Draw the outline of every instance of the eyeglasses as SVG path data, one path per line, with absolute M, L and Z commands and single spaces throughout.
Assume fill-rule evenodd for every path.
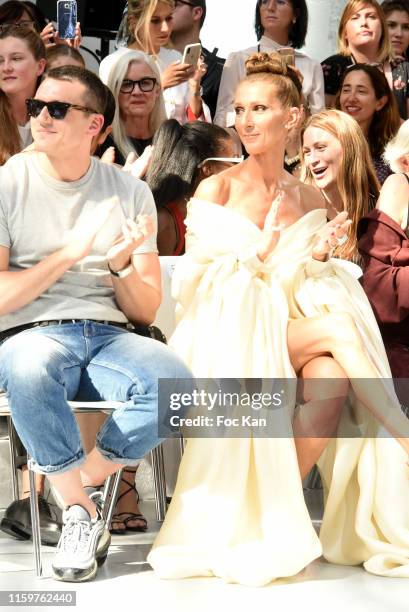
M 287 0 L 274 0 L 274 1 L 278 8 L 283 8 L 287 6 L 292 6 L 291 2 Z M 269 5 L 273 0 L 258 0 L 259 7 L 262 8 L 267 8 Z
M 244 160 L 244 156 L 240 156 L 242 157 L 234 157 L 230 158 L 226 157 L 212 157 L 204 159 L 204 160 L 197 165 L 198 169 L 203 167 L 206 162 L 212 161 L 235 164 L 236 163 L 240 163 Z
M 175 0 L 175 8 L 176 8 L 181 5 L 187 5 L 193 7 L 197 6 L 191 2 L 190 2 L 186 0 Z
M 157 82 L 157 79 L 153 77 L 145 77 L 139 80 L 125 79 L 122 83 L 120 88 L 120 92 L 126 94 L 130 94 L 134 91 L 135 85 L 139 85 L 138 86 L 141 92 L 152 92 Z
M 58 101 L 46 102 L 38 99 L 28 98 L 26 102 L 27 111 L 29 116 L 34 118 L 39 116 L 44 107 L 46 107 L 49 114 L 53 119 L 59 120 L 63 120 L 66 116 L 69 109 L 73 109 L 88 113 L 102 114 L 95 110 L 88 107 Z
M 24 20 L 19 22 L 13 23 L 4 23 L 0 25 L 0 33 L 2 33 L 6 31 L 11 28 L 31 28 L 35 29 L 35 22 L 33 21 Z

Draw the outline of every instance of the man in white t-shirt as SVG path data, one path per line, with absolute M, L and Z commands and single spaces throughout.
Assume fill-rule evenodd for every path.
M 125 465 L 136 465 L 145 454 L 159 442 L 157 427 L 158 378 L 189 379 L 191 373 L 164 344 L 130 332 L 131 323 L 150 325 L 161 301 L 159 264 L 156 246 L 156 211 L 152 195 L 146 184 L 90 157 L 91 140 L 101 131 L 106 93 L 101 82 L 92 72 L 76 67 L 64 67 L 51 71 L 27 105 L 36 150 L 14 156 L 0 170 L 0 384 L 7 392 L 15 426 L 37 472 L 47 475 L 67 507 L 63 515 L 63 530 L 53 565 L 54 577 L 67 581 L 84 581 L 95 577 L 98 559 L 106 556 L 110 540 L 95 494 L 90 498 L 83 487 L 101 485 L 106 477 Z M 75 398 L 92 401 L 115 400 L 123 403 L 105 423 L 98 435 L 95 449 L 85 457 L 78 428 L 67 402 Z

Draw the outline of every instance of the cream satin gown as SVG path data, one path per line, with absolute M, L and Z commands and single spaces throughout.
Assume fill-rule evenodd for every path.
M 183 457 L 173 498 L 164 523 L 147 558 L 158 577 L 170 579 L 198 576 L 217 576 L 229 582 L 260 586 L 280 577 L 293 576 L 322 554 L 331 562 L 341 564 L 362 564 L 371 573 L 409 578 L 409 483 L 405 452 L 376 425 L 370 414 L 352 397 L 353 419 L 348 409 L 342 418 L 337 439 L 332 440 L 320 461 L 325 497 L 325 510 L 319 539 L 313 527 L 305 504 L 291 428 L 292 411 L 282 410 L 280 426 L 291 434 L 272 439 L 190 439 Z M 324 210 L 314 210 L 283 231 L 276 249 L 266 262 L 261 263 L 256 256 L 261 230 L 245 217 L 233 210 L 209 202 L 194 200 L 190 201 L 187 220 L 187 252 L 175 269 L 174 290 L 179 306 L 180 322 L 171 340 L 171 345 L 198 377 L 294 378 L 295 374 L 289 359 L 286 340 L 288 319 L 344 310 L 352 314 L 380 377 L 391 377 L 380 334 L 369 304 L 358 282 L 335 259 L 324 264 L 311 259 L 312 238 L 326 222 Z M 358 427 L 363 438 L 343 437 L 355 434 Z

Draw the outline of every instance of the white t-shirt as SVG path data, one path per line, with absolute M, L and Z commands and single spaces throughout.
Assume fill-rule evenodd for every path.
M 107 267 L 106 253 L 115 240 L 122 232 L 122 226 L 126 218 L 135 219 L 139 213 L 149 214 L 154 219 L 155 231 L 134 253 L 157 253 L 156 240 L 156 208 L 149 187 L 143 182 L 127 175 L 118 169 L 92 158 L 89 169 L 80 180 L 69 182 L 59 181 L 45 173 L 40 164 L 38 152 L 28 152 L 13 156 L 0 170 L 0 245 L 10 249 L 9 271 L 20 271 L 30 268 L 69 243 L 71 231 L 79 219 L 93 211 L 102 201 L 116 196 L 119 201 L 94 243 L 91 253 L 75 265 L 47 290 L 32 302 L 12 313 L 0 317 L 0 331 L 35 321 L 78 318 L 127 322 L 126 318 L 117 305 L 111 277 Z
M 187 113 L 187 109 L 189 102 L 190 94 L 188 82 L 187 81 L 179 85 L 163 90 L 163 94 L 165 103 L 167 117 L 176 119 L 179 123 L 183 124 L 188 121 Z M 130 51 L 129 47 L 121 47 L 114 52 L 103 59 L 99 68 L 99 75 L 102 81 L 107 85 L 110 72 L 115 63 L 121 56 Z M 182 56 L 178 51 L 161 47 L 159 52 L 156 56 L 152 56 L 160 73 L 161 74 L 171 63 L 182 60 Z M 202 101 L 205 120 L 211 122 L 211 116 L 208 108 Z
M 18 129 L 21 141 L 21 150 L 22 150 L 29 146 L 33 141 L 31 130 L 31 124 L 29 120 L 24 126 L 20 125 L 18 125 Z

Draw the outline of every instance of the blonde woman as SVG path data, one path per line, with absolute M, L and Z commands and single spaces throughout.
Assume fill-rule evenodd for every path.
M 161 87 L 161 78 L 156 64 L 151 57 L 143 53 L 135 51 L 128 51 L 119 57 L 117 62 L 112 67 L 108 81 L 108 86 L 115 98 L 116 108 L 112 129 L 112 137 L 108 138 L 104 145 L 104 150 L 111 146 L 116 148 L 115 161 L 119 164 L 124 165 L 128 155 L 132 153 L 138 157 L 142 155 L 146 147 L 151 145 L 154 134 L 166 118 L 166 112 Z
M 409 440 L 384 439 L 371 411 L 385 424 L 389 418 L 407 432 L 409 426 L 392 391 L 386 356 L 371 308 L 359 283 L 330 256 L 332 247 L 342 241 L 349 225 L 344 211 L 328 224 L 325 204 L 315 188 L 304 184 L 284 171 L 283 162 L 287 132 L 298 123 L 301 101 L 299 80 L 276 53 L 251 55 L 246 65 L 248 75 L 239 85 L 235 95 L 236 129 L 250 156 L 236 166 L 202 181 L 187 210 L 187 250 L 174 271 L 174 295 L 178 301 L 179 324 L 169 342 L 198 378 L 229 379 L 274 379 L 261 382 L 263 390 L 286 388 L 281 382 L 303 377 L 305 401 L 298 409 L 288 389 L 281 394 L 281 408 L 273 409 L 269 401 L 261 411 L 267 425 L 254 423 L 250 429 L 219 428 L 213 412 L 215 428 L 205 427 L 189 440 L 183 457 L 172 502 L 148 560 L 159 577 L 177 579 L 193 576 L 218 576 L 229 582 L 260 586 L 279 578 L 295 575 L 323 553 L 329 561 L 339 564 L 362 564 L 373 574 L 407 576 L 409 560 L 407 451 Z M 315 533 L 304 502 L 301 479 L 327 447 L 320 460 L 325 490 L 325 510 L 319 539 Z M 338 425 L 336 418 L 347 394 L 350 400 Z M 244 406 L 238 398 L 233 414 L 240 419 Z M 222 399 L 219 414 L 224 415 L 230 408 Z M 314 378 L 330 378 L 311 389 Z M 327 439 L 335 423 L 337 438 Z M 359 422 L 362 437 L 353 437 Z
M 290 47 L 294 49 L 293 56 L 295 65 L 303 77 L 302 86 L 304 98 L 311 113 L 315 113 L 325 107 L 323 73 L 319 63 L 299 50 L 304 46 L 308 27 L 308 9 L 306 0 L 282 0 L 278 2 L 270 0 L 257 0 L 255 7 L 255 31 L 258 43 L 249 48 L 230 53 L 224 66 L 220 85 L 215 118 L 215 123 L 225 127 L 233 127 L 235 122 L 234 103 L 234 96 L 238 84 L 245 75 L 245 63 L 249 56 L 258 51 L 265 52 L 279 52 L 283 48 Z
M 398 104 L 400 116 L 404 119 L 408 118 L 409 106 L 409 87 L 408 83 L 409 73 L 409 63 L 402 58 L 395 57 L 391 46 L 386 19 L 380 6 L 376 0 L 349 0 L 346 5 L 341 18 L 338 30 L 338 54 L 331 56 L 322 62 L 325 85 L 326 103 L 327 107 L 333 107 L 335 103 L 335 98 L 341 86 L 344 74 L 348 67 L 357 63 L 375 65 L 384 73 L 390 87 L 393 91 Z
M 129 50 L 141 51 L 152 56 L 161 75 L 161 83 L 165 101 L 167 117 L 176 119 L 182 124 L 189 120 L 200 119 L 211 120 L 209 108 L 202 103 L 200 82 L 205 70 L 203 63 L 200 59 L 197 69 L 189 64 L 181 64 L 182 56 L 178 51 L 167 48 L 172 31 L 172 22 L 175 5 L 174 0 L 128 0 L 127 25 L 127 47 L 122 47 L 108 56 L 101 62 L 99 74 L 104 83 L 108 82 L 111 69 L 122 54 Z
M 384 157 L 395 173 L 388 177 L 382 187 L 376 209 L 367 215 L 359 224 L 358 233 L 360 238 L 359 247 L 364 263 L 363 286 L 371 302 L 378 321 L 394 378 L 409 378 L 409 275 L 409 253 L 408 249 L 409 227 L 408 209 L 409 197 L 409 120 L 400 127 L 397 134 L 386 147 Z M 404 403 L 408 405 L 407 396 Z
M 325 197 L 328 221 L 334 219 L 339 213 L 346 211 L 352 222 L 346 243 L 335 249 L 334 256 L 354 262 L 359 260 L 357 245 L 357 227 L 360 219 L 374 208 L 379 192 L 379 184 L 373 167 L 367 142 L 357 122 L 345 113 L 337 110 L 325 110 L 311 117 L 307 122 L 302 135 L 303 142 L 302 151 L 302 180 L 317 187 Z

